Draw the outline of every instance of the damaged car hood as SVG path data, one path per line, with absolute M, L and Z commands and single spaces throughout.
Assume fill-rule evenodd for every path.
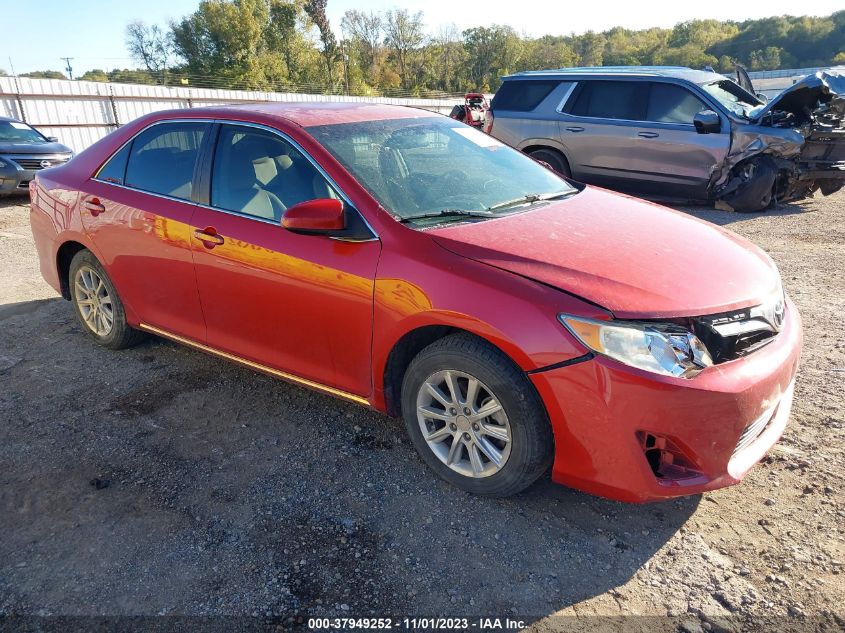
M 802 79 L 772 98 L 760 112 L 756 120 L 762 124 L 773 112 L 785 112 L 793 115 L 798 125 L 809 122 L 819 117 L 830 120 L 831 124 L 842 119 L 845 114 L 845 75 L 833 72 L 819 71 Z
M 427 231 L 439 245 L 457 254 L 550 285 L 609 309 L 617 318 L 656 318 L 709 315 L 759 304 L 776 292 L 781 282 L 775 265 L 763 251 L 744 239 L 719 227 L 658 205 L 591 187 L 573 197 L 496 219 L 442 227 Z

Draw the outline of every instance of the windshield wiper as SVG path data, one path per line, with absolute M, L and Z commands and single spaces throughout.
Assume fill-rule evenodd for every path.
M 453 218 L 474 217 L 487 218 L 496 217 L 488 211 L 483 211 L 456 209 L 443 209 L 432 212 L 427 212 L 398 218 L 399 223 L 405 223 L 421 219 L 442 217 L 447 218 L 451 217 Z
M 487 208 L 488 211 L 494 211 L 527 204 L 531 204 L 536 202 L 560 198 L 568 196 L 578 192 L 576 189 L 553 192 L 538 194 L 527 194 L 519 198 L 506 201 L 493 205 Z

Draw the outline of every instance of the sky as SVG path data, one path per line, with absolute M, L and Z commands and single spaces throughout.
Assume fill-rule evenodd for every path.
M 563 0 L 404 0 L 328 0 L 328 14 L 335 30 L 339 33 L 340 18 L 347 9 L 382 11 L 396 7 L 423 12 L 428 31 L 433 33 L 441 25 L 453 23 L 460 29 L 497 23 L 511 26 L 519 32 L 533 36 L 548 34 L 565 35 L 620 26 L 628 28 L 667 27 L 686 20 L 710 18 L 739 20 L 785 14 L 826 15 L 845 7 L 843 0 L 815 0 L 811 3 L 797 3 L 793 0 L 768 0 L 764 2 L 742 2 L 735 0 L 709 0 L 705 2 L 678 0 L 663 2 L 606 0 L 600 5 L 596 2 L 574 2 Z M 41 70 L 64 70 L 65 62 L 60 58 L 71 57 L 75 77 L 94 67 L 106 70 L 136 66 L 128 56 L 124 43 L 124 30 L 127 23 L 135 19 L 164 25 L 195 10 L 200 0 L 108 0 L 40 0 L 28 6 L 26 21 L 11 17 L 21 8 L 20 0 L 0 0 L 0 68 L 19 73 Z

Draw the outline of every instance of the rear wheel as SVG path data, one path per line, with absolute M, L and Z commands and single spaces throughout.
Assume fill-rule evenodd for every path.
M 541 161 L 549 165 L 554 171 L 567 178 L 571 178 L 571 171 L 568 163 L 565 157 L 555 150 L 544 148 L 530 151 L 529 155 L 536 160 Z
M 425 461 L 440 477 L 466 491 L 487 496 L 507 496 L 520 492 L 543 474 L 551 463 L 553 443 L 550 426 L 539 396 L 523 372 L 498 350 L 481 340 L 467 334 L 455 334 L 435 342 L 423 350 L 411 363 L 403 380 L 402 399 L 403 415 L 407 430 L 417 450 Z
M 130 347 L 137 344 L 145 337 L 143 333 L 130 327 L 126 321 L 123 305 L 111 281 L 102 266 L 93 254 L 87 250 L 81 250 L 72 259 L 69 270 L 69 284 L 71 299 L 78 318 L 86 332 L 102 346 L 115 350 Z

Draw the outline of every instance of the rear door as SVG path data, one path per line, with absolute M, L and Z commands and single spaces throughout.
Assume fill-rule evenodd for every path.
M 707 189 L 714 166 L 722 163 L 730 147 L 730 135 L 723 124 L 724 132 L 698 135 L 692 121 L 698 112 L 712 108 L 688 88 L 679 84 L 663 82 L 649 82 L 648 105 L 642 121 L 636 123 L 633 137 L 628 138 L 629 144 L 625 149 L 626 153 L 635 156 L 632 188 L 646 193 L 697 198 L 707 198 Z
M 630 143 L 637 121 L 643 118 L 646 108 L 648 89 L 644 82 L 633 80 L 582 80 L 564 107 L 559 124 L 560 141 L 568 150 L 573 179 L 613 187 L 626 188 L 639 177 L 637 173 L 637 156 Z
M 199 341 L 205 340 L 205 327 L 200 305 L 190 246 L 190 220 L 197 207 L 191 200 L 200 145 L 210 126 L 202 122 L 169 121 L 150 125 L 110 158 L 86 186 L 80 197 L 80 214 L 84 226 L 94 243 L 123 301 L 143 323 Z

